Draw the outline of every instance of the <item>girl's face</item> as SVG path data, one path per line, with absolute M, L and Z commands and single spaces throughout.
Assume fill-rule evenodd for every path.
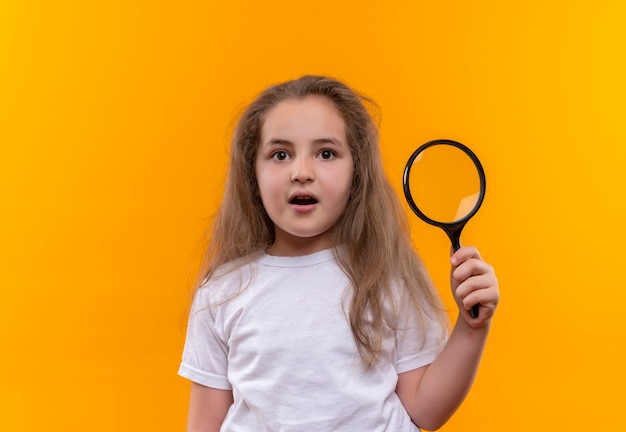
M 276 239 L 267 252 L 276 255 L 302 255 L 316 252 L 330 247 L 329 229 L 337 222 L 347 204 L 353 179 L 353 160 L 347 140 L 344 121 L 332 102 L 322 96 L 308 96 L 301 100 L 290 99 L 280 103 L 267 112 L 261 130 L 260 141 L 255 163 L 255 171 L 261 199 L 264 207 L 275 226 Z

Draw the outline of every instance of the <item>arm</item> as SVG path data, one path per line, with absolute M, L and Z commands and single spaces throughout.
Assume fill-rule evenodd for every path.
M 475 377 L 490 327 L 490 323 L 499 299 L 498 283 L 492 267 L 482 261 L 477 250 L 469 247 L 463 247 L 452 256 L 451 285 L 460 311 L 455 327 L 444 349 L 432 364 L 399 375 L 396 392 L 413 421 L 419 426 L 428 430 L 435 430 L 442 426 L 453 414 L 467 395 Z M 480 304 L 478 317 L 472 320 L 467 310 L 476 303 Z
M 208 387 L 192 382 L 188 414 L 187 428 L 187 432 L 218 432 L 220 429 L 227 412 L 233 402 L 232 391 L 216 389 Z

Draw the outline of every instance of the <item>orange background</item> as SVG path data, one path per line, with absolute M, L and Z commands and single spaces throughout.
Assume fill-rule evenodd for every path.
M 306 73 L 330 74 L 376 98 L 382 109 L 381 133 L 386 168 L 399 192 L 403 163 L 418 145 L 433 138 L 451 138 L 468 144 L 481 158 L 487 174 L 487 196 L 482 209 L 463 234 L 463 243 L 477 245 L 500 277 L 502 300 L 477 381 L 464 405 L 442 431 L 506 431 L 619 430 L 626 396 L 623 316 L 626 293 L 623 283 L 624 195 L 626 64 L 624 58 L 626 7 L 622 1 L 375 1 L 129 1 L 87 2 L 64 0 L 54 2 L 9 0 L 0 3 L 0 278 L 2 297 L 0 304 L 0 431 L 171 431 L 184 429 L 189 383 L 176 375 L 184 337 L 183 317 L 200 237 L 207 218 L 220 200 L 230 130 L 237 111 L 266 85 Z M 448 242 L 443 233 L 411 216 L 418 247 L 451 308 L 447 279 Z

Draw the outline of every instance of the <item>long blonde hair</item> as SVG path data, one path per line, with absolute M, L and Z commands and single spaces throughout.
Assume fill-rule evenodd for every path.
M 352 282 L 353 292 L 349 312 L 349 320 L 359 353 L 367 366 L 378 362 L 382 347 L 383 333 L 388 329 L 395 329 L 397 324 L 388 320 L 386 311 L 391 307 L 393 316 L 403 311 L 416 318 L 418 324 L 423 323 L 426 315 L 438 321 L 447 329 L 447 316 L 425 268 L 412 247 L 407 218 L 395 191 L 385 176 L 380 153 L 378 131 L 365 104 L 376 106 L 371 100 L 359 94 L 340 81 L 327 77 L 306 75 L 301 78 L 266 88 L 243 112 L 235 130 L 231 146 L 230 165 L 222 203 L 214 219 L 207 251 L 205 255 L 197 286 L 212 277 L 219 267 L 237 260 L 240 264 L 246 262 L 271 245 L 275 237 L 274 225 L 264 209 L 259 196 L 254 165 L 265 114 L 279 103 L 289 99 L 299 100 L 310 95 L 324 96 L 333 102 L 343 118 L 354 164 L 354 174 L 349 202 L 342 215 L 330 232 L 333 245 L 343 245 L 335 251 L 339 264 Z

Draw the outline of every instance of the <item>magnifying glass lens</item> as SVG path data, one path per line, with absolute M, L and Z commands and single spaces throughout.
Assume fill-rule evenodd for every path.
M 451 223 L 461 220 L 470 214 L 479 202 L 481 190 L 479 173 L 474 163 L 463 150 L 451 145 L 434 145 L 423 150 L 414 160 L 410 173 L 409 184 L 415 204 L 430 219 L 445 223 Z

